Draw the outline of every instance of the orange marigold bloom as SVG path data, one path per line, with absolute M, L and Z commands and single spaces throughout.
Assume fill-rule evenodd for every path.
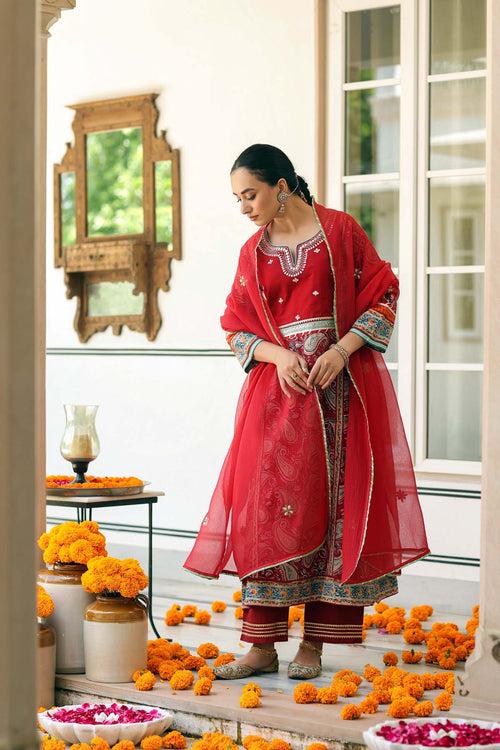
M 90 743 L 92 750 L 110 750 L 109 743 L 103 738 L 97 735 L 93 737 Z
M 199 645 L 197 649 L 197 653 L 202 657 L 206 659 L 210 659 L 218 657 L 220 652 L 218 646 L 210 642 L 206 642 L 208 643 L 203 643 Z
M 389 605 L 383 602 L 377 602 L 374 606 L 375 611 L 380 614 L 384 612 L 385 610 L 389 609 Z
M 437 650 L 433 649 L 428 649 L 428 650 L 424 655 L 424 659 L 427 664 L 437 663 L 437 659 L 439 658 L 439 653 Z
M 363 700 L 358 704 L 360 711 L 365 714 L 371 714 L 375 713 L 378 709 L 379 704 L 378 703 L 374 696 L 370 694 Z
M 212 686 L 212 681 L 206 677 L 201 677 L 195 682 L 194 687 L 194 694 L 198 696 L 204 695 L 208 695 L 210 693 Z
M 472 611 L 473 615 L 474 615 L 477 617 L 479 617 L 480 606 L 481 605 L 477 604 L 473 606 Z
M 182 750 L 187 747 L 187 741 L 183 734 L 176 730 L 170 732 L 163 736 L 163 748 L 169 749 Z
M 445 692 L 440 693 L 435 697 L 434 702 L 435 707 L 439 710 L 444 711 L 448 711 L 452 707 L 453 703 L 453 699 L 451 695 L 448 691 L 443 691 Z
M 36 588 L 37 598 L 37 616 L 40 618 L 46 618 L 53 614 L 54 610 L 54 603 L 51 597 L 41 585 L 37 584 L 37 590 Z
M 394 718 L 404 718 L 408 717 L 411 711 L 410 706 L 408 702 L 405 698 L 401 698 L 392 702 L 389 706 L 387 710 L 388 715 Z
M 41 750 L 66 750 L 66 745 L 63 740 L 59 740 L 54 737 L 47 736 L 43 739 L 41 743 Z
M 379 704 L 391 704 L 391 694 L 389 689 L 378 689 L 373 691 L 373 695 L 376 700 Z
M 301 704 L 312 703 L 316 700 L 317 694 L 317 689 L 312 683 L 308 682 L 300 682 L 294 689 L 294 693 L 293 693 L 295 702 Z
M 468 655 L 468 651 L 465 645 L 459 645 L 455 647 L 455 654 L 457 661 L 466 661 Z
M 262 737 L 258 737 L 250 742 L 248 745 L 248 750 L 268 750 L 270 743 Z
M 147 669 L 143 668 L 136 670 L 132 675 L 132 679 L 131 681 L 135 682 L 143 673 L 148 671 Z
M 197 611 L 197 607 L 195 605 L 191 604 L 187 604 L 182 607 L 180 611 L 181 615 L 185 618 L 190 617 L 194 617 Z
M 259 695 L 255 691 L 251 690 L 244 690 L 240 697 L 240 706 L 243 708 L 255 708 L 261 705 L 261 699 Z
M 358 685 L 352 681 L 339 680 L 333 683 L 332 682 L 332 687 L 337 690 L 338 694 L 343 697 L 351 697 L 355 695 L 358 691 Z
M 277 738 L 270 741 L 268 745 L 269 750 L 291 750 L 291 744 L 282 739 Z
M 225 602 L 219 600 L 215 600 L 214 602 L 213 600 L 211 607 L 213 612 L 217 613 L 224 612 L 227 606 Z
M 425 700 L 427 701 L 417 702 L 413 708 L 413 711 L 416 717 L 427 717 L 432 715 L 433 711 L 433 703 L 429 700 Z
M 234 617 L 237 619 L 243 619 L 243 608 L 241 607 L 237 607 L 234 611 Z
M 141 691 L 147 691 L 152 689 L 156 681 L 156 678 L 154 674 L 148 670 L 145 670 L 139 677 L 135 682 L 135 688 Z
M 387 623 L 386 627 L 386 631 L 390 634 L 397 634 L 401 633 L 402 627 L 401 623 L 397 620 L 392 620 Z
M 194 670 L 198 671 L 202 666 L 206 665 L 206 661 L 203 657 L 194 655 L 195 654 L 190 654 L 182 660 L 182 664 L 185 669 Z
M 383 656 L 383 661 L 385 665 L 389 666 L 393 666 L 397 664 L 398 662 L 398 658 L 395 652 L 386 652 Z
M 204 665 L 206 666 L 202 666 L 198 671 L 198 674 L 200 678 L 207 678 L 211 680 L 211 681 L 215 680 L 216 675 L 212 668 L 211 669 L 208 665 Z
M 193 684 L 194 680 L 194 676 L 192 672 L 188 670 L 181 669 L 181 670 L 176 671 L 169 681 L 170 686 L 174 690 L 184 690 L 190 688 Z
M 259 741 L 263 739 L 260 735 L 247 735 L 242 739 L 242 744 L 245 749 L 245 750 L 249 750 L 249 746 L 254 742 Z
M 450 649 L 446 649 L 444 652 L 442 652 L 438 658 L 438 664 L 443 668 L 448 670 L 456 668 L 456 658 L 454 653 Z
M 174 659 L 162 661 L 159 665 L 157 670 L 159 675 L 162 680 L 170 680 L 175 673 L 185 668 L 182 661 Z
M 119 742 L 114 745 L 113 745 L 111 750 L 136 750 L 135 745 L 131 740 L 120 740 Z
M 333 675 L 332 679 L 332 683 L 335 681 L 339 680 L 343 680 L 347 678 L 348 680 L 352 681 L 352 676 L 356 674 L 353 670 L 347 669 L 343 669 L 338 671 Z
M 414 663 L 418 663 L 422 660 L 423 656 L 422 652 L 417 650 L 412 649 L 408 651 L 402 651 L 402 658 L 404 662 L 412 664 Z
M 455 679 L 453 678 L 449 678 L 445 685 L 445 690 L 451 693 L 452 694 L 454 694 L 455 690 Z
M 318 742 L 314 742 L 309 744 L 306 748 L 306 750 L 328 750 L 327 745 L 323 743 Z
M 381 675 L 381 671 L 375 666 L 370 664 L 366 664 L 363 671 L 363 676 L 368 682 L 372 682 L 376 677 Z
M 436 688 L 444 689 L 450 677 L 454 677 L 453 672 L 438 672 L 434 673 L 434 677 L 435 687 Z
M 234 602 L 241 602 L 242 600 L 242 592 L 241 590 L 237 590 L 233 592 L 232 597 L 232 598 Z
M 338 693 L 334 687 L 320 687 L 317 692 L 317 702 L 323 704 L 335 704 L 338 699 Z
M 165 612 L 165 624 L 168 626 L 177 626 L 183 622 L 183 617 L 181 613 L 177 610 L 170 609 Z
M 340 714 L 340 718 L 344 720 L 352 720 L 359 719 L 361 715 L 360 707 L 355 704 L 345 704 L 341 710 Z
M 220 654 L 215 660 L 213 664 L 215 665 L 213 666 L 221 666 L 229 663 L 235 660 L 235 658 L 234 654 L 230 653 L 223 653 L 225 654 Z
M 368 628 L 372 627 L 373 621 L 373 616 L 368 614 L 367 614 L 363 616 L 363 628 Z
M 424 631 L 420 628 L 412 628 L 410 629 L 406 629 L 403 634 L 403 637 L 406 642 L 410 644 L 421 644 L 425 639 L 425 635 Z
M 206 610 L 197 610 L 196 614 L 195 615 L 195 623 L 201 625 L 207 625 L 210 623 L 211 617 L 210 613 Z
M 380 690 L 389 689 L 393 687 L 392 680 L 390 675 L 383 674 L 378 676 L 373 679 L 372 684 L 374 690 Z
M 257 683 L 253 682 L 249 682 L 244 685 L 242 689 L 243 691 L 248 690 L 249 690 L 256 692 L 260 697 L 262 694 L 262 690 L 261 686 Z
M 75 743 L 70 746 L 70 750 L 91 750 L 91 748 L 89 744 L 85 742 L 80 742 L 82 743 Z
M 157 735 L 151 735 L 146 737 L 141 741 L 140 746 L 143 750 L 160 750 L 163 746 L 163 741 L 161 736 Z

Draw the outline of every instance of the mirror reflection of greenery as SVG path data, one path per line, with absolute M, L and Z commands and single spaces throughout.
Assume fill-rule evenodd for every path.
M 142 128 L 132 127 L 122 129 L 91 133 L 86 136 L 87 162 L 87 236 L 141 234 L 144 230 L 143 219 L 143 155 Z
M 75 198 L 75 172 L 65 172 L 60 175 L 61 205 L 61 222 L 62 246 L 66 247 L 76 242 L 76 221 Z
M 88 286 L 88 316 L 91 317 L 117 315 L 142 315 L 144 308 L 144 295 L 141 291 L 137 296 L 133 294 L 134 284 L 128 281 L 118 281 L 114 282 L 97 282 Z
M 172 161 L 159 161 L 155 163 L 155 197 L 156 233 L 156 241 L 169 244 L 171 249 L 173 245 L 173 210 L 172 177 Z

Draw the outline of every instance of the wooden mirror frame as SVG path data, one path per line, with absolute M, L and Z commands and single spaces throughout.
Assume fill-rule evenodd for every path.
M 65 269 L 66 297 L 78 297 L 74 326 L 81 342 L 86 342 L 95 333 L 111 326 L 114 334 L 119 335 L 124 324 L 134 331 L 145 332 L 149 341 L 155 339 L 162 322 L 157 299 L 158 289 L 168 292 L 171 273 L 171 260 L 181 260 L 180 193 L 179 152 L 169 146 L 164 129 L 158 138 L 155 133 L 159 114 L 155 103 L 158 93 L 140 95 L 69 105 L 76 112 L 72 125 L 76 145 L 66 144 L 67 150 L 60 164 L 54 165 L 54 265 Z M 130 127 L 141 127 L 143 140 L 143 234 L 87 236 L 87 191 L 86 136 L 90 133 L 120 129 Z M 142 315 L 122 315 L 88 316 L 88 283 L 125 280 L 134 283 L 134 294 L 144 293 L 144 308 Z M 173 225 L 172 244 L 156 242 L 155 163 L 171 160 Z M 75 173 L 76 243 L 65 247 L 62 243 L 61 175 L 68 172 Z

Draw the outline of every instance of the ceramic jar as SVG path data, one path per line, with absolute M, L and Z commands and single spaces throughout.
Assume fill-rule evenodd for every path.
M 50 709 L 54 704 L 55 671 L 56 665 L 56 638 L 54 628 L 50 626 L 38 623 L 37 646 L 37 706 L 43 706 Z
M 56 635 L 56 672 L 61 673 L 83 673 L 85 669 L 83 641 L 83 619 L 86 608 L 94 599 L 93 595 L 85 591 L 81 583 L 81 576 L 88 569 L 85 565 L 70 563 L 55 563 L 53 569 L 43 569 L 39 571 L 38 582 L 43 586 L 54 602 L 55 608 L 54 613 L 43 622 L 54 627 Z
M 146 604 L 136 599 L 125 598 L 118 595 L 97 595 L 96 601 L 87 606 L 84 619 L 85 674 L 88 679 L 96 682 L 113 683 L 130 682 L 134 671 L 145 667 L 147 660 L 148 621 Z

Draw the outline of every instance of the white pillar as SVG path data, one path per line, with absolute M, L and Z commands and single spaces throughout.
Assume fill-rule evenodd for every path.
M 487 57 L 486 112 L 487 141 L 486 156 L 485 295 L 484 320 L 484 360 L 482 430 L 482 458 L 483 462 L 481 504 L 480 624 L 476 634 L 476 647 L 465 667 L 465 676 L 457 698 L 456 707 L 468 706 L 471 711 L 479 715 L 482 710 L 498 719 L 500 700 L 500 443 L 500 339 L 498 327 L 498 307 L 500 296 L 500 98 L 500 36 L 500 0 L 487 0 Z

